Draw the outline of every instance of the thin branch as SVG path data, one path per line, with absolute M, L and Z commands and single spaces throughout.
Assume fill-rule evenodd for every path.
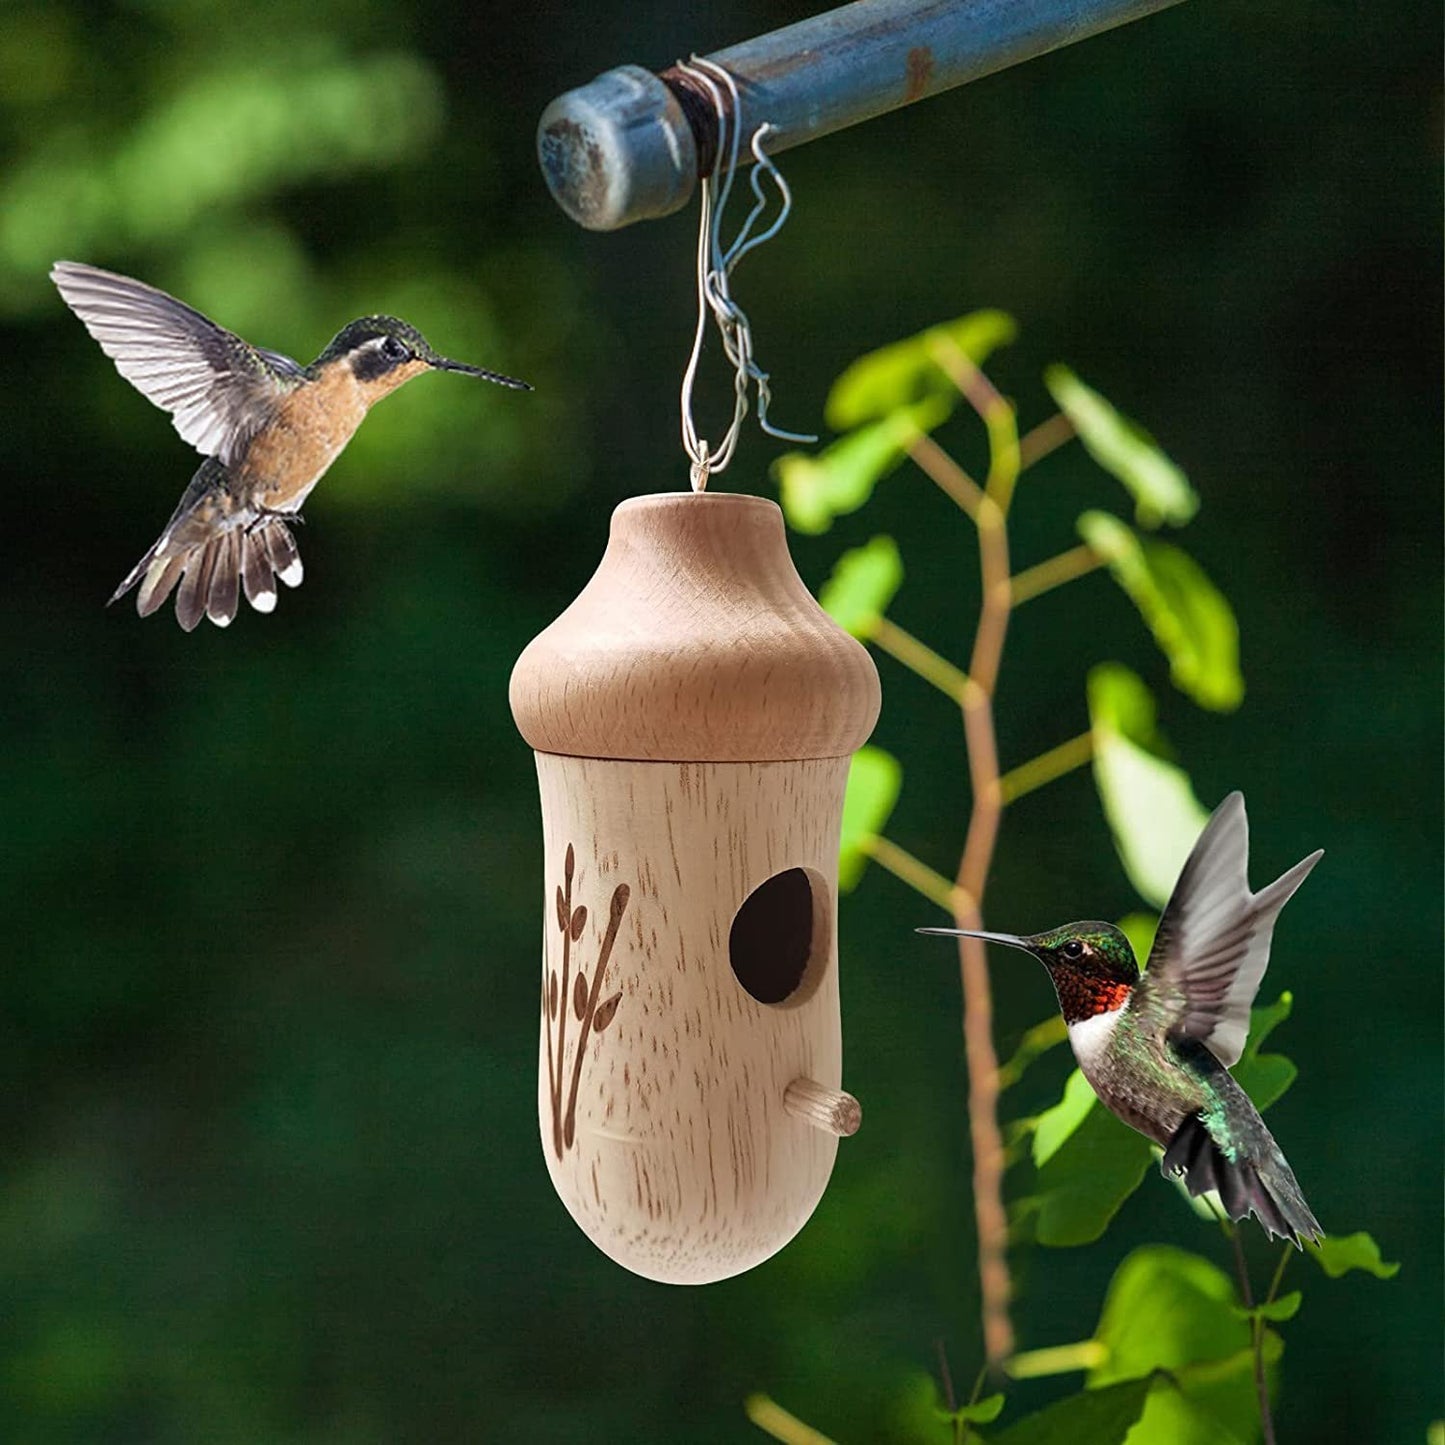
M 1011 579 L 1012 603 L 1017 606 L 1061 585 L 1097 570 L 1106 564 L 1106 560 L 1086 544 L 1081 544 L 1017 574 Z
M 1041 754 L 1011 770 L 1000 779 L 1001 798 L 1006 805 L 1088 763 L 1093 758 L 1094 744 L 1092 731 L 1087 731 Z
M 882 835 L 871 835 L 859 841 L 860 850 L 899 879 L 944 910 L 955 915 L 971 906 L 971 901 L 957 885 Z
M 1287 1266 L 1291 1259 L 1297 1251 L 1291 1243 L 1287 1242 L 1283 1246 L 1280 1259 L 1272 1278 L 1268 1293 L 1264 1302 L 1266 1306 L 1272 1304 L 1276 1298 Z
M 1020 441 L 1020 470 L 1026 470 L 1035 463 L 1073 438 L 1076 434 L 1073 424 L 1065 414 L 1057 413 L 1025 434 Z
M 908 446 L 908 454 L 926 475 L 971 518 L 975 518 L 983 498 L 983 489 L 928 435 L 920 435 Z
M 968 687 L 967 674 L 915 637 L 885 617 L 879 617 L 869 631 L 869 640 L 921 677 L 943 692 L 961 706 Z
M 940 1336 L 935 1342 L 946 1409 L 953 1417 L 953 1427 L 954 1445 L 966 1445 L 967 1425 L 957 1415 L 958 1407 L 944 1341 Z
M 1256 1314 L 1251 1320 L 1252 1349 L 1254 1378 L 1258 1399 L 1264 1445 L 1276 1445 L 1263 1351 L 1264 1320 Z M 1253 1311 L 1254 1305 L 1240 1231 L 1236 1226 L 1228 1230 L 1233 1248 L 1242 1304 L 1247 1311 Z
M 989 1373 L 989 1366 L 985 1363 L 980 1369 L 977 1375 L 967 1403 L 970 1406 L 977 1404 L 983 1388 Z M 971 1422 L 963 1419 L 958 1436 L 958 1445 L 966 1445 L 971 1433 Z
M 966 357 L 960 389 L 981 411 L 989 432 L 991 454 L 988 486 L 977 516 L 982 598 L 969 671 L 970 683 L 962 710 L 973 802 L 956 884 L 974 904 L 956 912 L 957 927 L 982 928 L 981 904 L 1001 820 L 1003 803 L 992 704 L 1011 607 L 1006 511 L 1017 475 L 1018 445 L 1012 410 Z M 998 1121 L 999 1070 L 992 1034 L 992 995 L 984 944 L 975 938 L 959 938 L 963 1025 L 969 1083 L 969 1112 L 984 1351 L 987 1363 L 997 1370 L 1013 1352 L 1014 1337 L 1010 1313 L 1011 1283 L 1007 1258 L 1008 1224 L 1003 1199 L 1003 1180 L 1007 1159 Z
M 932 357 L 971 406 L 986 420 L 988 411 L 998 405 L 1008 406 L 990 380 L 969 355 L 950 338 L 944 335 L 938 335 L 930 348 Z

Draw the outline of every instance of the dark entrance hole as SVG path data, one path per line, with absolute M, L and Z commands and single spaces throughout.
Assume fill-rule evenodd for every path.
M 823 884 L 802 868 L 793 868 L 769 877 L 748 896 L 734 917 L 729 938 L 729 961 L 740 984 L 754 999 L 766 1004 L 780 1004 L 794 996 L 809 979 L 809 963 L 824 952 L 826 915 L 819 905 Z

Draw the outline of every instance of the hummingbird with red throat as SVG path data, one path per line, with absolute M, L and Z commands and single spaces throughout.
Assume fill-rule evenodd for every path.
M 1281 910 L 1323 855 L 1315 851 L 1257 894 L 1247 885 L 1248 829 L 1243 796 L 1234 791 L 1216 809 L 1193 847 L 1164 910 L 1144 973 L 1123 931 L 1103 921 L 1080 921 L 1031 936 L 942 928 L 919 928 L 922 933 L 971 937 L 1031 953 L 1049 971 L 1079 1069 L 1102 1102 L 1119 1118 L 1163 1148 L 1162 1172 L 1180 1175 L 1192 1197 L 1214 1189 L 1231 1221 L 1255 1215 L 1268 1234 L 1294 1242 L 1323 1235 L 1290 1167 L 1251 1100 L 1228 1072 L 1244 1051 L 1252 1004 L 1269 960 L 1273 929 Z
M 526 382 L 440 356 L 415 327 L 393 316 L 362 317 L 343 328 L 310 366 L 250 344 L 167 293 L 133 279 L 84 264 L 59 260 L 49 273 L 62 297 L 127 380 L 171 416 L 177 432 L 205 457 L 159 538 L 114 591 L 111 604 L 137 587 L 137 611 L 147 617 L 176 592 L 176 618 L 190 632 L 204 615 L 223 628 L 235 618 L 242 589 L 257 612 L 273 612 L 277 601 L 276 579 L 293 588 L 302 582 L 303 566 L 290 527 L 313 488 L 346 445 L 373 404 L 428 370 L 453 372 L 528 391 Z

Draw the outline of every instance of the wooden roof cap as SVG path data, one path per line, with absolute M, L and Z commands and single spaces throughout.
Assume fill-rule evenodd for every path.
M 747 495 L 707 492 L 650 494 L 625 501 L 613 513 L 608 546 L 598 569 L 576 600 L 522 652 L 511 677 L 510 702 L 519 730 L 537 751 L 587 757 L 685 761 L 758 761 L 824 758 L 850 754 L 866 740 L 878 716 L 881 688 L 868 651 L 828 617 L 803 585 L 787 549 L 781 511 L 772 501 Z

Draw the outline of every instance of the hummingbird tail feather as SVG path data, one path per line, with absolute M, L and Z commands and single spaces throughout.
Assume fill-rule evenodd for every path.
M 263 613 L 274 611 L 277 600 L 276 577 L 291 587 L 299 586 L 304 573 L 296 544 L 284 522 L 271 520 L 252 532 L 235 526 L 187 547 L 181 547 L 162 553 L 165 538 L 155 544 L 132 570 L 109 600 L 113 603 L 138 585 L 137 610 L 142 618 L 153 613 L 176 591 L 177 620 L 185 631 L 193 630 L 204 615 L 219 627 L 227 627 L 236 615 L 242 590 L 254 609 Z
M 1228 1217 L 1235 1222 L 1253 1213 L 1269 1235 L 1283 1237 L 1298 1246 L 1302 1237 L 1317 1239 L 1324 1234 L 1304 1198 L 1292 1170 L 1256 1114 L 1250 1154 L 1239 1151 L 1232 1160 L 1212 1136 L 1202 1116 L 1192 1114 L 1184 1120 L 1170 1142 L 1160 1166 L 1165 1176 L 1182 1175 L 1189 1194 L 1194 1197 L 1211 1190 L 1216 1191 Z

